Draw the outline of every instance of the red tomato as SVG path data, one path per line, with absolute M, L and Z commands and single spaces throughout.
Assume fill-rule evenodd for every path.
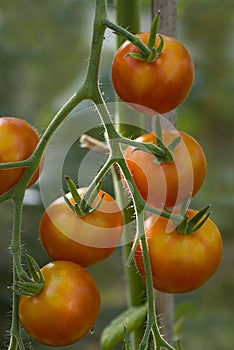
M 168 233 L 168 220 L 157 215 L 153 215 L 145 221 L 146 236 L 151 265 L 152 275 L 154 288 L 167 293 L 183 293 L 192 291 L 198 288 L 206 282 L 216 271 L 220 263 L 222 255 L 222 239 L 219 230 L 213 221 L 208 218 L 201 228 L 194 233 L 190 234 L 182 234 L 177 232 L 176 229 Z M 139 243 L 135 252 L 135 261 L 141 275 L 145 276 L 143 259 L 141 247 Z M 187 214 L 190 219 L 198 212 L 190 209 Z
M 13 162 L 24 160 L 30 157 L 35 149 L 39 141 L 39 136 L 35 129 L 23 120 L 17 118 L 7 117 L 0 117 L 0 163 Z M 4 193 L 13 187 L 14 187 L 21 177 L 25 169 L 26 168 L 20 167 L 22 168 L 14 168 L 10 169 L 0 170 L 0 195 Z M 30 186 L 38 179 L 39 173 L 39 169 L 34 175 L 31 180 L 28 186 Z
M 97 318 L 100 307 L 100 294 L 95 282 L 89 273 L 79 265 L 72 262 L 64 261 L 58 261 L 45 265 L 41 270 L 45 283 L 44 287 L 40 293 L 34 296 L 21 295 L 19 303 L 19 318 L 21 323 L 29 335 L 41 343 L 51 346 L 63 346 L 71 344 L 81 339 L 93 326 Z
M 128 53 L 133 52 L 139 53 L 139 51 L 130 41 L 125 41 L 115 54 L 112 66 L 112 79 L 115 90 L 118 95 L 123 101 L 128 103 L 133 108 L 146 114 L 165 113 L 177 107 L 185 98 L 189 92 L 192 86 L 194 78 L 194 67 L 192 59 L 186 48 L 178 41 L 174 38 L 163 35 L 164 43 L 164 48 L 154 62 L 144 62 L 128 56 Z M 149 35 L 148 31 L 137 35 L 144 44 L 148 44 Z M 155 47 L 158 47 L 160 40 L 159 36 L 156 36 Z
M 63 197 L 59 198 L 52 203 L 43 214 L 40 225 L 40 233 L 41 241 L 48 255 L 54 260 L 69 260 L 77 263 L 83 266 L 89 266 L 105 259 L 110 255 L 118 245 L 122 234 L 123 226 L 122 214 L 116 202 L 109 194 L 105 193 L 103 200 L 97 210 L 83 217 L 78 217 L 68 206 L 64 201 Z M 104 192 L 100 191 L 93 204 L 95 206 Z M 80 196 L 88 189 L 82 188 L 78 190 Z M 67 195 L 72 203 L 71 195 Z
M 124 156 L 135 183 L 143 199 L 150 205 L 155 207 L 162 208 L 166 205 L 168 207 L 172 207 L 182 202 L 184 198 L 191 194 L 192 196 L 196 194 L 203 183 L 206 173 L 206 159 L 203 150 L 197 141 L 187 133 L 180 131 L 168 129 L 162 131 L 162 140 L 167 147 L 176 137 L 181 136 L 181 140 L 174 150 L 174 161 L 157 164 L 153 155 L 139 150 L 133 152 L 134 147 L 128 146 L 124 153 Z M 156 137 L 154 133 L 148 133 L 137 138 L 136 141 L 147 143 L 156 143 Z

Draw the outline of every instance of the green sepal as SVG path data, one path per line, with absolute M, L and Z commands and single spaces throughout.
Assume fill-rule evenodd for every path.
M 155 158 L 154 162 L 157 164 L 160 164 L 166 162 L 172 162 L 173 160 L 173 156 L 169 149 L 164 144 L 156 135 L 156 146 L 160 147 L 165 153 L 165 157 L 163 158 Z
M 88 189 L 86 193 L 85 192 L 81 201 L 81 209 L 85 211 L 83 212 L 90 212 L 91 208 L 92 210 L 92 205 L 94 200 L 97 196 L 101 188 L 101 184 L 99 181 L 99 184 L 98 182 L 92 191 L 91 193 Z
M 129 334 L 133 331 L 139 328 L 146 318 L 147 312 L 147 304 L 139 306 L 131 307 L 120 314 L 114 319 L 111 322 L 103 331 L 101 335 L 101 346 L 103 350 L 108 350 L 112 349 L 115 345 L 120 343 L 126 338 L 127 334 Z M 125 347 L 125 349 L 129 349 L 129 347 Z
M 188 226 L 188 231 L 189 233 L 193 233 L 195 232 L 202 227 L 202 226 L 208 218 L 210 216 L 211 212 L 206 212 L 209 210 L 210 206 L 208 206 L 198 212 L 190 221 L 189 219 Z M 203 220 L 201 220 L 203 216 L 204 216 Z
M 206 221 L 212 212 L 208 212 L 208 211 L 210 207 L 211 206 L 208 206 L 198 212 L 193 218 L 189 219 L 189 218 L 185 213 L 184 218 L 181 222 L 176 228 L 177 232 L 181 234 L 190 234 L 194 233 L 200 229 Z
M 39 283 L 44 283 L 44 280 L 39 266 L 36 261 L 31 255 L 27 254 L 26 253 L 26 257 L 27 267 L 31 277 L 34 281 L 34 282 Z
M 162 162 L 166 161 L 166 160 L 168 157 L 169 156 L 165 154 L 165 149 L 162 149 L 162 147 L 156 145 L 151 142 L 147 143 L 139 143 L 138 141 L 139 146 L 137 146 L 133 149 L 132 153 L 133 153 L 140 150 L 141 151 L 143 151 L 152 155 L 156 158 L 155 161 Z M 160 148 L 160 152 L 159 150 Z
M 164 46 L 164 40 L 162 36 L 163 35 L 158 34 L 159 38 L 160 38 L 160 42 L 158 47 L 152 47 L 151 49 L 151 53 L 148 58 L 147 61 L 149 63 L 151 63 L 155 61 L 160 54 Z
M 176 137 L 168 146 L 167 144 L 167 147 L 171 153 L 174 160 L 174 158 L 173 153 L 175 149 L 181 141 L 182 137 L 180 136 Z
M 72 179 L 68 176 L 65 176 L 65 179 L 69 190 L 75 203 L 80 204 L 81 200 L 81 198 L 77 190 L 77 188 L 75 184 Z
M 145 62 L 147 61 L 147 58 L 141 53 L 129 52 L 129 53 L 124 56 L 126 57 L 130 57 L 134 59 L 136 59 L 140 61 Z
M 156 144 L 159 147 L 165 151 L 166 157 L 165 162 L 172 162 L 174 159 L 174 151 L 177 146 L 181 141 L 181 136 L 176 137 L 169 145 L 165 146 L 162 140 L 162 130 L 160 121 L 160 117 L 157 117 L 156 119 L 155 126 Z M 159 164 L 163 162 L 163 160 L 157 159 L 155 159 L 155 163 Z
M 92 208 L 92 204 L 94 200 L 97 196 L 99 192 L 101 187 L 101 183 L 98 183 L 90 193 L 89 189 L 82 197 L 79 195 L 78 190 L 75 184 L 71 178 L 67 176 L 65 176 L 66 181 L 71 194 L 74 201 L 74 204 L 70 202 L 65 193 L 63 196 L 65 202 L 68 206 L 77 216 L 82 217 L 83 217 L 95 211 L 100 205 L 103 199 L 104 195 L 105 194 L 102 195 L 97 204 L 93 207 Z
M 19 295 L 24 295 L 33 296 L 39 294 L 42 290 L 44 286 L 44 282 L 42 283 L 31 281 L 32 282 L 20 281 L 18 282 L 16 282 L 16 287 L 14 288 L 9 287 L 15 292 L 13 293 L 15 293 Z
M 155 16 L 152 22 L 150 30 L 150 34 L 147 46 L 151 49 L 154 47 L 155 43 L 156 36 L 158 32 L 159 25 L 160 19 L 160 9 L 157 14 Z

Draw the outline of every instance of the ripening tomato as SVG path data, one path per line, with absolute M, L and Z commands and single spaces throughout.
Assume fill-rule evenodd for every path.
M 186 48 L 178 41 L 174 38 L 162 35 L 164 42 L 164 46 L 161 52 L 154 62 L 147 62 L 138 60 L 129 56 L 128 53 L 134 52 L 139 54 L 139 50 L 129 41 L 125 41 L 120 47 L 116 53 L 112 65 L 112 81 L 116 92 L 121 99 L 135 109 L 146 114 L 165 113 L 177 107 L 186 97 L 192 86 L 194 78 L 194 67 L 192 59 Z M 148 31 L 137 35 L 144 44 L 148 44 L 149 35 Z M 158 34 L 156 37 L 155 47 L 158 47 L 160 40 Z
M 97 318 L 100 307 L 100 295 L 96 284 L 91 275 L 82 267 L 72 262 L 66 261 L 57 261 L 45 265 L 41 270 L 45 282 L 44 287 L 39 294 L 32 296 L 21 295 L 18 312 L 20 321 L 23 326 L 29 335 L 41 343 L 51 346 L 63 346 L 71 344 L 81 339 L 93 326 Z
M 11 117 L 0 117 L 0 163 L 14 162 L 24 160 L 30 157 L 35 149 L 39 141 L 39 136 L 35 129 L 30 125 L 26 122 L 20 119 Z M 24 166 L 20 168 L 14 168 L 10 169 L 0 170 L 0 195 L 4 193 L 14 187 L 21 177 L 25 169 Z M 33 176 L 28 186 L 31 186 L 38 179 L 39 173 L 39 169 Z
M 143 151 L 137 150 L 133 146 L 128 146 L 124 152 L 124 156 L 135 183 L 143 199 L 150 205 L 161 209 L 165 206 L 169 208 L 181 203 L 188 195 L 194 196 L 198 191 L 203 183 L 206 173 L 206 158 L 201 146 L 192 136 L 184 132 L 173 129 L 167 129 L 162 131 L 162 141 L 167 146 L 176 138 L 180 136 L 181 140 L 174 150 L 174 160 L 171 162 L 164 162 L 158 165 L 154 156 Z M 137 138 L 136 141 L 156 144 L 156 137 L 154 133 L 147 133 Z
M 145 222 L 145 227 L 148 249 L 150 258 L 152 275 L 154 288 L 160 291 L 168 293 L 183 293 L 192 291 L 198 288 L 206 282 L 216 271 L 220 263 L 222 256 L 222 239 L 218 228 L 212 220 L 208 218 L 206 222 L 196 232 L 188 234 L 183 234 L 179 233 L 174 229 L 168 232 L 168 219 L 163 218 L 156 215 L 151 215 Z M 145 277 L 145 273 L 141 245 L 139 243 L 135 252 L 135 261 L 141 275 Z M 190 219 L 198 212 L 194 210 L 188 210 L 187 215 Z
M 93 203 L 94 207 L 104 193 L 104 197 L 100 205 L 95 211 L 83 217 L 78 217 L 68 206 L 62 197 L 57 199 L 47 208 L 42 217 L 40 225 L 40 233 L 41 241 L 48 255 L 54 260 L 69 260 L 77 263 L 83 266 L 89 266 L 105 259 L 110 256 L 119 243 L 122 234 L 123 226 L 123 221 L 121 212 L 115 200 L 106 192 L 100 191 Z M 81 197 L 88 188 L 81 188 L 78 191 Z M 73 201 L 70 193 L 67 196 L 72 203 Z

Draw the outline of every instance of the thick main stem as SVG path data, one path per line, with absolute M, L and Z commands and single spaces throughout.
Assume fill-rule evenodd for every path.
M 140 31 L 140 0 L 129 0 L 127 5 L 125 0 L 117 0 L 116 3 L 117 7 L 116 12 L 116 20 L 118 24 L 127 29 L 134 34 Z M 131 264 L 130 266 L 125 266 L 124 270 L 125 274 L 126 284 L 127 300 L 128 306 L 136 306 L 140 305 L 144 302 L 146 292 L 144 284 L 136 269 L 135 264 Z M 122 104 L 118 104 L 115 113 L 115 120 L 119 133 L 127 137 L 137 137 L 134 132 L 132 125 L 129 125 L 129 115 L 130 111 Z M 133 218 L 135 214 L 131 202 L 128 207 L 123 210 L 123 214 L 126 222 L 132 222 L 132 225 L 126 225 L 124 236 L 126 239 L 126 243 L 122 248 L 123 263 L 126 264 L 130 252 L 132 248 L 132 244 L 128 242 L 129 232 L 127 231 L 135 230 Z M 133 333 L 131 340 L 131 349 L 138 349 L 140 341 L 144 333 L 144 327 L 142 324 L 142 327 Z M 137 133 L 142 131 L 139 129 L 143 127 L 142 116 L 134 112 L 134 119 L 135 123 L 138 127 Z M 117 37 L 117 48 L 121 45 L 125 39 L 124 37 Z M 120 195 L 121 191 L 119 184 L 118 186 L 118 181 L 116 181 L 116 193 Z M 118 201 L 122 202 L 124 201 L 123 196 L 119 195 Z
M 174 37 L 176 34 L 177 5 L 177 0 L 171 0 L 167 1 L 163 0 L 152 0 L 152 17 L 153 19 L 160 9 L 160 15 L 159 32 L 166 35 Z M 159 320 L 159 324 L 160 328 L 165 335 L 167 340 L 171 343 L 173 342 L 173 332 L 174 310 L 174 299 L 173 295 L 155 291 L 155 296 L 157 312 L 160 316 Z M 176 111 L 171 112 L 167 113 L 166 117 L 175 127 L 176 123 Z

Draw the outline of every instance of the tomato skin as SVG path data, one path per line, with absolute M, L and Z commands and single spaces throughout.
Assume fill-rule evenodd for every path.
M 181 140 L 174 150 L 174 161 L 156 164 L 154 155 L 138 150 L 133 152 L 134 147 L 128 146 L 124 153 L 124 157 L 126 161 L 135 183 L 143 199 L 150 205 L 162 209 L 165 205 L 169 208 L 181 203 L 189 194 L 193 196 L 198 192 L 204 181 L 206 173 L 206 158 L 202 148 L 196 140 L 190 135 L 184 132 L 173 129 L 162 130 L 162 139 L 166 147 L 170 142 L 180 135 Z M 154 133 L 147 133 L 137 138 L 135 141 L 156 144 L 156 137 Z
M 40 235 L 42 244 L 50 257 L 54 260 L 69 260 L 77 263 L 83 266 L 89 266 L 105 259 L 110 256 L 118 245 L 122 234 L 123 226 L 123 221 L 121 212 L 116 202 L 109 194 L 106 193 L 99 207 L 94 212 L 83 217 L 78 217 L 67 205 L 64 201 L 63 197 L 59 198 L 52 203 L 43 214 L 40 225 Z M 100 191 L 94 202 L 94 206 L 101 197 L 104 192 Z M 88 188 L 82 188 L 77 190 L 81 196 Z M 67 195 L 71 201 L 72 203 L 71 195 Z
M 126 55 L 130 52 L 134 52 L 139 53 L 138 49 L 129 41 L 125 41 L 119 48 L 114 57 L 112 65 L 112 80 L 115 91 L 122 100 L 130 105 L 134 109 L 146 114 L 165 113 L 175 108 L 182 103 L 188 94 L 192 86 L 194 78 L 194 67 L 192 59 L 186 48 L 174 38 L 162 35 L 164 42 L 164 46 L 162 51 L 155 61 L 151 63 L 141 61 Z M 145 32 L 136 35 L 144 44 L 148 44 L 149 33 Z M 156 41 L 155 46 L 158 47 L 160 41 L 159 36 L 156 36 Z
M 0 163 L 13 162 L 24 160 L 30 157 L 35 149 L 39 141 L 39 136 L 35 129 L 30 125 L 26 122 L 20 119 L 11 117 L 0 117 Z M 0 170 L 0 195 L 6 192 L 16 185 L 23 173 L 26 168 L 20 167 L 22 168 L 14 168 L 10 169 Z M 38 178 L 39 174 L 39 169 L 33 176 L 28 186 L 28 187 L 35 183 Z
M 51 346 L 63 346 L 71 344 L 81 339 L 93 326 L 99 313 L 100 305 L 100 294 L 95 282 L 89 273 L 83 268 L 77 264 L 66 261 L 57 261 L 46 265 L 41 269 L 45 282 L 44 288 L 38 295 L 32 296 L 21 295 L 19 303 L 19 318 L 22 325 L 30 336 L 43 344 Z
M 208 218 L 207 220 L 199 230 L 191 234 L 181 234 L 174 230 L 168 233 L 168 220 L 153 214 L 145 222 L 146 237 L 151 265 L 153 284 L 154 288 L 165 293 L 185 293 L 195 290 L 204 284 L 216 271 L 220 263 L 222 256 L 222 239 L 218 228 L 212 220 Z M 137 267 L 142 276 L 145 276 L 143 259 L 141 247 L 139 242 L 134 256 Z M 189 210 L 187 213 L 188 217 L 192 217 L 198 212 L 195 210 Z

